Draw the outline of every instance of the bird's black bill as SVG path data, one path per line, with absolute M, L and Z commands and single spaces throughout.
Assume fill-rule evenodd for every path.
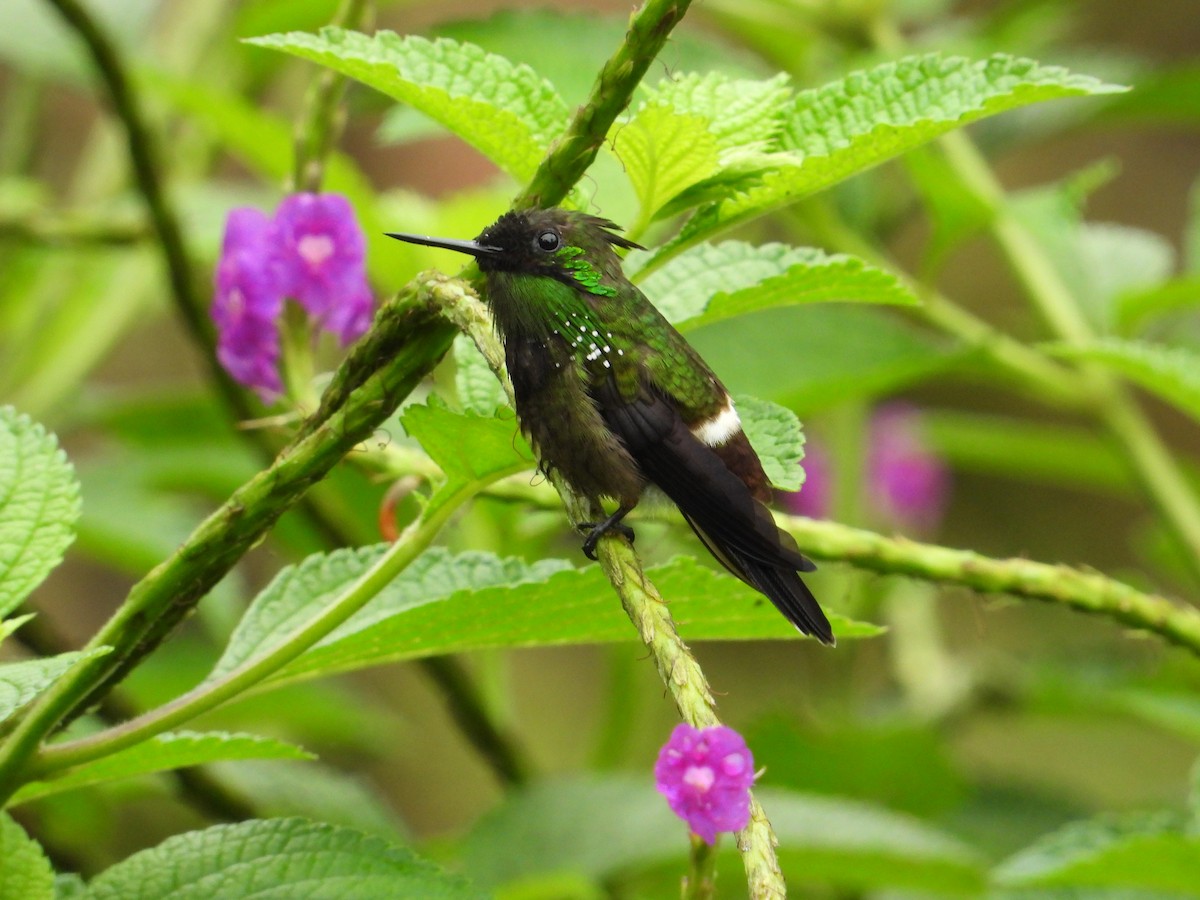
M 402 233 L 386 233 L 386 236 L 409 243 L 456 251 L 478 257 L 497 255 L 501 252 L 499 248 L 480 244 L 472 240 L 445 239 L 421 235 Z

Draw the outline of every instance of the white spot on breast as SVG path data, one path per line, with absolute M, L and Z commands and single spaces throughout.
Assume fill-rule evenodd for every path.
M 726 397 L 725 405 L 717 414 L 692 426 L 691 430 L 694 436 L 707 446 L 720 446 L 742 431 L 739 417 L 730 398 Z

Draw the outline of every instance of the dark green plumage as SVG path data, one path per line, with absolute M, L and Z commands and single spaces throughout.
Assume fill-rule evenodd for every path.
M 598 537 L 619 524 L 652 484 L 674 501 L 704 544 L 727 569 L 767 596 L 798 629 L 833 644 L 829 622 L 796 572 L 814 569 L 787 534 L 778 529 L 765 506 L 772 494 L 761 464 L 743 433 L 727 391 L 701 357 L 624 275 L 614 247 L 635 248 L 611 222 L 578 212 L 549 209 L 507 213 L 470 242 L 393 233 L 401 240 L 458 250 L 475 256 L 486 279 L 488 301 L 504 345 L 521 425 L 539 452 L 544 469 L 558 471 L 581 495 L 616 499 L 618 511 L 590 531 L 583 549 L 592 557 Z

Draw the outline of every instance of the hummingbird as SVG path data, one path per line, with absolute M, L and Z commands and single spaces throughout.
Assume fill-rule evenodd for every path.
M 597 501 L 609 497 L 618 507 L 602 521 L 587 524 L 583 552 L 594 561 L 598 539 L 613 530 L 632 540 L 633 531 L 621 521 L 652 488 L 673 501 L 707 550 L 731 573 L 767 597 L 798 630 L 832 646 L 835 642 L 829 621 L 798 573 L 816 569 L 788 534 L 777 527 L 767 507 L 772 493 L 761 462 L 744 433 L 730 394 L 699 354 L 624 274 L 616 248 L 645 249 L 621 235 L 614 222 L 581 212 L 549 207 L 508 212 L 470 241 L 401 233 L 388 236 L 407 242 L 458 251 L 474 257 L 485 279 L 486 299 L 503 344 L 520 426 L 538 452 L 543 472 L 557 471 L 576 492 Z

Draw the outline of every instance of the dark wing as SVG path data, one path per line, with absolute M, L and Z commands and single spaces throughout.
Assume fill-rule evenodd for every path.
M 676 505 L 713 556 L 738 577 L 768 597 L 790 622 L 803 632 L 831 645 L 834 641 L 830 624 L 813 596 L 796 572 L 813 570 L 815 565 L 801 554 L 792 537 L 779 529 L 765 506 L 755 500 L 746 484 L 724 464 L 720 456 L 691 433 L 671 400 L 651 386 L 645 386 L 633 401 L 624 400 L 611 382 L 600 389 L 599 406 L 610 429 L 619 436 L 647 479 L 661 489 Z

